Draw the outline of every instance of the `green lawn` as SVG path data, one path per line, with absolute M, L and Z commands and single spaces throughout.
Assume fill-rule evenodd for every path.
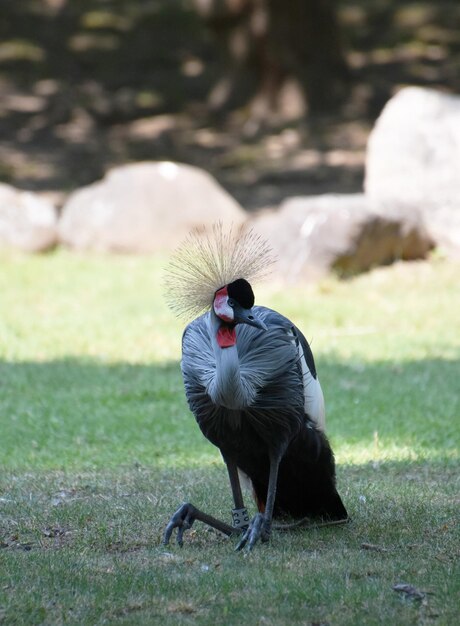
M 300 326 L 313 346 L 328 408 L 328 431 L 337 457 L 339 489 L 354 521 L 349 526 L 273 534 L 271 544 L 258 546 L 250 555 L 233 552 L 234 542 L 198 525 L 186 536 L 184 548 L 161 546 L 161 535 L 168 517 L 184 499 L 228 520 L 232 503 L 225 471 L 217 450 L 203 438 L 186 406 L 179 368 L 182 324 L 169 313 L 162 298 L 162 260 L 145 258 L 81 256 L 60 252 L 40 257 L 0 254 L 0 624 L 306 624 L 354 625 L 457 624 L 460 592 L 458 512 L 459 508 L 460 376 L 460 266 L 440 260 L 381 269 L 346 282 L 327 280 L 317 286 L 282 288 L 268 282 L 256 290 L 256 301 L 280 310 Z M 428 594 L 418 600 L 392 590 L 396 583 L 409 583 Z

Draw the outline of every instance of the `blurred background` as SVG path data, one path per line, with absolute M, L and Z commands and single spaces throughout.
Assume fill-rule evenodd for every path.
M 19 188 L 44 193 L 61 206 L 68 192 L 101 178 L 110 167 L 138 160 L 171 160 L 197 165 L 210 172 L 248 211 L 274 206 L 287 196 L 336 192 L 353 192 L 362 190 L 366 142 L 372 126 L 388 99 L 404 85 L 420 85 L 460 94 L 460 5 L 457 0 L 429 2 L 402 0 L 121 0 L 0 0 L 0 180 Z
M 453 624 L 458 622 L 458 554 L 460 373 L 460 0 L 0 0 L 0 571 L 0 623 L 11 624 L 187 623 L 322 624 Z M 160 543 L 165 524 L 180 502 L 190 501 L 224 520 L 230 506 L 227 480 L 218 450 L 205 440 L 187 408 L 179 364 L 184 323 L 165 306 L 164 273 L 172 249 L 193 227 L 218 220 L 251 226 L 268 239 L 278 259 L 277 276 L 256 287 L 256 301 L 279 311 L 299 327 L 312 345 L 326 399 L 328 432 L 337 459 L 339 490 L 354 522 L 341 533 L 331 529 L 277 536 L 270 547 L 243 561 L 206 531 L 191 531 L 182 555 L 165 553 Z M 418 594 L 412 603 L 395 596 L 395 583 L 410 583 Z

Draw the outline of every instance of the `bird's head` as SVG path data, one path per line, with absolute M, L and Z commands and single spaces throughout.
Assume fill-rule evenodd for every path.
M 211 231 L 194 231 L 173 256 L 167 269 L 165 281 L 166 295 L 169 305 L 175 313 L 185 319 L 207 312 L 211 306 L 212 322 L 216 328 L 230 329 L 236 337 L 235 328 L 237 324 L 245 324 L 261 329 L 266 329 L 265 325 L 253 310 L 254 296 L 251 285 L 248 281 L 256 281 L 265 276 L 274 260 L 270 246 L 265 240 L 253 231 L 226 227 L 221 223 L 214 224 Z
M 249 282 L 241 277 L 216 291 L 214 296 L 213 305 L 213 310 L 215 314 L 222 322 L 220 330 L 218 334 L 218 340 L 221 347 L 228 347 L 235 344 L 236 339 L 234 329 L 235 325 L 244 323 L 262 330 L 268 330 L 264 322 L 256 317 L 252 309 L 254 305 L 254 294 Z M 228 345 L 221 345 L 224 343 Z

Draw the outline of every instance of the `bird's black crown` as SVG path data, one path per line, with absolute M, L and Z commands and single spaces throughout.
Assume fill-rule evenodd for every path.
M 227 288 L 228 296 L 233 299 L 237 301 L 243 308 L 248 309 L 252 308 L 254 304 L 255 300 L 254 294 L 251 286 L 247 280 L 240 278 L 228 284 Z

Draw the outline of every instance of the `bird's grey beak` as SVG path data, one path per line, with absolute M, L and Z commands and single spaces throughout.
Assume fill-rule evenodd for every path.
M 244 323 L 259 329 L 263 330 L 267 330 L 266 324 L 261 320 L 254 316 L 252 309 L 245 309 L 240 306 L 234 306 L 234 321 L 237 325 L 239 323 Z

